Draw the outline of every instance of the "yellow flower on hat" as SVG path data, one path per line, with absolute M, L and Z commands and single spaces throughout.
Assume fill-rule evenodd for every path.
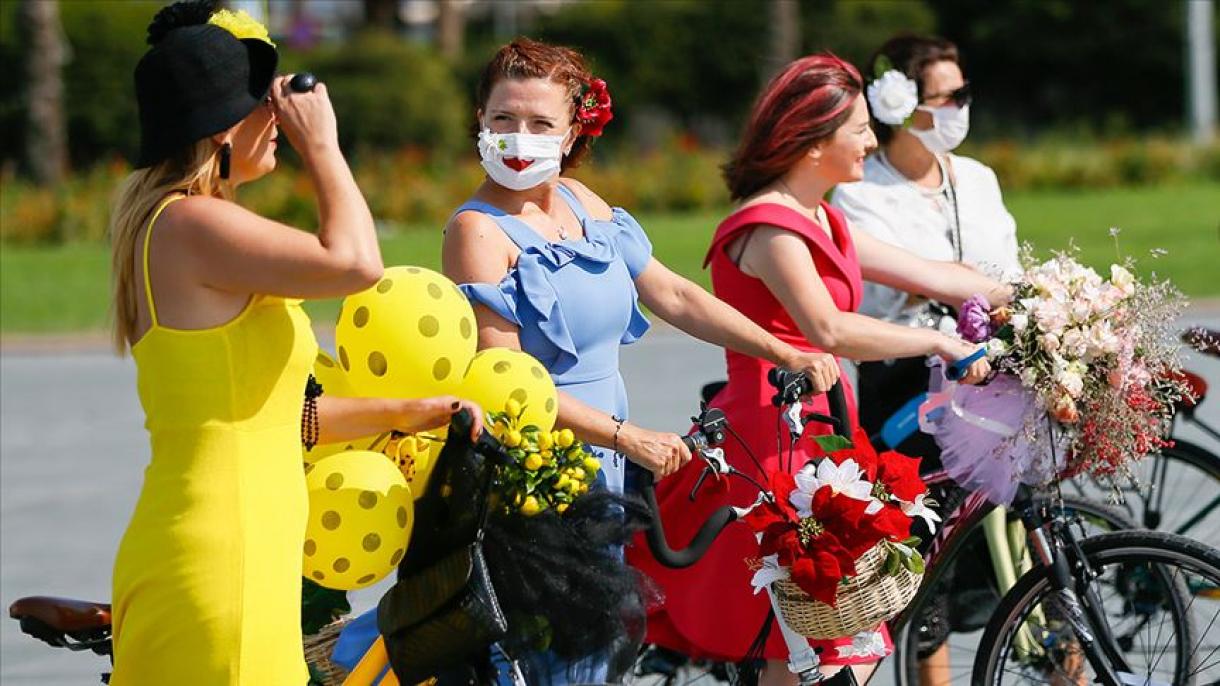
M 270 38 L 267 28 L 243 10 L 234 11 L 223 9 L 212 14 L 208 23 L 227 30 L 239 39 L 259 39 L 274 47 L 274 43 Z

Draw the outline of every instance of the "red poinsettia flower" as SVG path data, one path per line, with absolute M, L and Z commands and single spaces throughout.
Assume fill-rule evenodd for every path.
M 612 102 L 605 80 L 595 78 L 588 83 L 580 97 L 577 110 L 577 121 L 582 124 L 581 134 L 593 137 L 601 136 L 605 125 L 614 118 L 611 108 Z
M 897 504 L 885 504 L 875 513 L 864 518 L 861 524 L 869 533 L 868 537 L 875 542 L 881 539 L 900 542 L 910 537 L 912 518 L 903 512 Z
M 858 464 L 868 480 L 875 483 L 874 496 L 885 502 L 891 496 L 907 502 L 913 502 L 917 496 L 927 492 L 926 485 L 919 475 L 921 458 L 907 456 L 894 451 L 889 451 L 878 455 L 872 446 L 864 430 L 857 428 L 852 437 L 852 447 L 827 453 L 821 452 L 839 465 L 852 458 Z
M 834 606 L 839 581 L 856 573 L 854 561 L 882 537 L 865 521 L 873 518 L 864 513 L 869 503 L 835 493 L 829 488 L 820 488 L 812 495 L 809 513 L 804 515 L 792 505 L 790 497 L 796 486 L 793 476 L 785 472 L 772 474 L 771 488 L 776 500 L 755 508 L 744 521 L 761 534 L 760 552 L 763 556 L 776 555 L 779 564 L 789 569 L 792 580 L 812 597 Z

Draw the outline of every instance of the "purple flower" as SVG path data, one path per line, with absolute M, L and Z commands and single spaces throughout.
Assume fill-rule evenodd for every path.
M 974 295 L 965 301 L 960 309 L 957 324 L 957 331 L 965 340 L 975 343 L 980 343 L 990 338 L 992 333 L 990 322 L 990 306 L 987 300 L 981 295 Z

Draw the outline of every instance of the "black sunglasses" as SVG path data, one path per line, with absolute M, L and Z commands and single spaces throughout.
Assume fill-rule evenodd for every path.
M 972 102 L 972 95 L 969 82 L 966 82 L 963 86 L 947 93 L 925 95 L 923 100 L 938 100 L 942 98 L 946 98 L 959 108 L 967 105 Z

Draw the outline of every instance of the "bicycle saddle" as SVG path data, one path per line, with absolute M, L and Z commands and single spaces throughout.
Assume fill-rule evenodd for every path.
M 62 633 L 80 633 L 110 628 L 111 620 L 111 608 L 110 604 L 71 599 L 41 596 L 20 598 L 10 606 L 10 617 L 19 620 L 30 618 L 37 620 L 49 628 Z

